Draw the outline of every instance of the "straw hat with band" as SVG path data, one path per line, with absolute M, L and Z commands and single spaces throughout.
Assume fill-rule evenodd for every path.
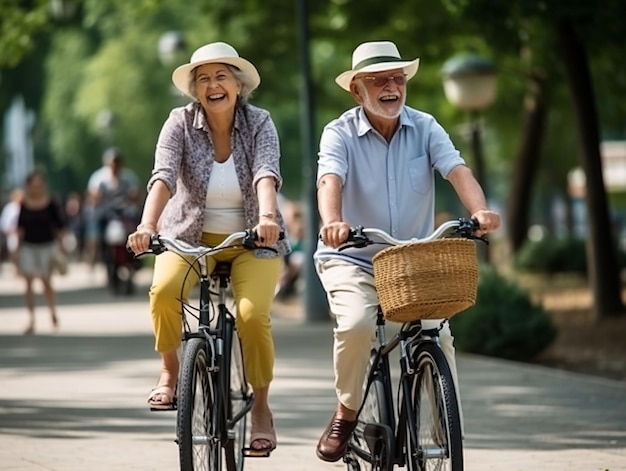
M 221 63 L 231 65 L 239 69 L 249 77 L 252 89 L 256 89 L 260 83 L 260 77 L 258 72 L 254 65 L 245 59 L 241 58 L 235 49 L 229 44 L 222 42 L 216 42 L 208 44 L 197 49 L 192 55 L 189 63 L 180 66 L 175 69 L 172 75 L 172 80 L 177 89 L 186 95 L 193 97 L 189 89 L 191 74 L 194 69 L 201 65 L 212 63 Z
M 352 69 L 342 73 L 334 79 L 338 85 L 346 91 L 350 91 L 350 84 L 356 75 L 367 72 L 379 72 L 398 69 L 402 68 L 407 76 L 407 80 L 411 79 L 417 72 L 419 65 L 419 58 L 409 61 L 402 59 L 396 46 L 393 42 L 387 41 L 378 41 L 374 42 L 368 42 L 360 44 L 354 51 L 352 57 Z

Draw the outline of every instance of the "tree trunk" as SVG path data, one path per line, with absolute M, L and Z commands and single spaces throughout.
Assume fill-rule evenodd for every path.
M 546 106 L 544 101 L 543 86 L 544 79 L 535 74 L 527 78 L 528 86 L 524 106 L 525 117 L 522 132 L 522 138 L 521 145 L 514 163 L 515 167 L 512 176 L 512 184 L 508 208 L 508 235 L 512 253 L 517 252 L 525 241 L 527 236 L 529 215 L 530 197 L 535 175 L 536 175 L 545 128 L 546 114 Z
M 566 18 L 558 21 L 556 30 L 560 41 L 567 79 L 571 92 L 576 123 L 580 140 L 581 162 L 586 175 L 586 194 L 588 229 L 587 254 L 589 276 L 593 297 L 592 314 L 597 318 L 624 314 L 624 306 L 621 299 L 621 285 L 617 261 L 616 244 L 613 238 L 607 198 L 603 180 L 598 121 L 592 82 L 586 50 L 571 22 Z

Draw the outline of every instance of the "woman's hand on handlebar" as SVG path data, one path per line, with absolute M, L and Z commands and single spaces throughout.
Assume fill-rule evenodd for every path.
M 150 241 L 153 234 L 157 232 L 155 228 L 149 226 L 143 225 L 139 225 L 134 233 L 129 234 L 127 241 L 127 248 L 131 250 L 135 254 L 140 254 L 148 251 L 150 247 Z
M 323 225 L 320 230 L 320 238 L 324 243 L 326 245 L 333 248 L 337 248 L 344 244 L 348 239 L 350 232 L 350 226 L 344 222 L 339 221 L 337 222 L 333 222 Z
M 494 232 L 499 229 L 501 223 L 501 219 L 499 213 L 489 210 L 480 210 L 472 214 L 472 219 L 478 220 L 479 225 L 479 229 L 475 232 L 476 236 L 480 236 L 489 233 Z
M 261 217 L 260 221 L 254 229 L 257 235 L 256 245 L 264 247 L 271 247 L 279 240 L 280 236 L 280 227 L 274 219 L 267 218 Z

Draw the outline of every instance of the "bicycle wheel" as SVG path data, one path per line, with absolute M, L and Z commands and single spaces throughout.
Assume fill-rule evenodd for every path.
M 420 345 L 415 352 L 416 373 L 409 378 L 409 395 L 410 403 L 403 406 L 408 412 L 406 438 L 406 450 L 407 466 L 410 471 L 445 470 L 450 471 L 463 471 L 463 455 L 459 408 L 451 371 L 441 349 L 435 343 L 427 342 Z
M 182 471 L 201 471 L 205 470 L 216 471 L 221 470 L 221 442 L 217 430 L 219 407 L 216 401 L 215 377 L 208 371 L 207 367 L 209 363 L 205 346 L 205 339 L 193 338 L 188 341 L 184 349 L 178 391 L 177 438 L 179 447 L 180 467 Z
M 390 424 L 390 414 L 387 408 L 385 397 L 385 390 L 382 371 L 379 368 L 374 374 L 370 388 L 364 399 L 363 406 L 358 417 L 358 421 L 349 443 L 348 453 L 345 460 L 349 471 L 383 471 L 386 458 L 391 451 L 385 449 L 385 440 L 378 441 L 374 454 L 380 458 L 372 463 L 371 452 L 365 438 L 365 429 L 368 424 Z M 373 353 L 370 362 L 372 366 L 375 353 Z M 382 362 L 378 365 L 383 367 Z
M 225 348 L 230 348 L 230 361 L 226 357 L 225 366 L 226 370 L 230 372 L 230 388 L 228 414 L 227 420 L 229 424 L 228 435 L 228 439 L 225 445 L 225 451 L 226 463 L 228 471 L 242 471 L 244 467 L 244 451 L 246 434 L 247 418 L 247 409 L 249 397 L 248 388 L 244 371 L 243 358 L 239 338 L 231 323 L 227 323 L 226 335 L 231 347 L 225 346 Z M 238 420 L 232 424 L 233 419 Z

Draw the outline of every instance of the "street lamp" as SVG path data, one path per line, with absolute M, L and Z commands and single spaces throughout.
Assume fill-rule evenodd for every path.
M 75 15 L 78 9 L 78 2 L 75 0 L 50 0 L 49 4 L 51 13 L 54 18 L 55 19 L 61 22 L 68 21 L 72 19 Z
M 495 99 L 497 88 L 497 69 L 492 62 L 473 53 L 465 53 L 453 57 L 444 63 L 442 71 L 444 90 L 446 97 L 454 106 L 470 113 L 471 123 L 471 145 L 473 154 L 476 177 L 483 188 L 485 193 L 488 194 L 488 185 L 484 161 L 479 116 L 480 112 L 492 104 Z M 489 262 L 489 250 L 483 245 L 479 250 L 479 256 L 485 262 Z
M 444 91 L 447 98 L 454 106 L 470 113 L 471 119 L 471 140 L 474 159 L 474 166 L 477 178 L 487 192 L 487 185 L 481 139 L 481 132 L 479 120 L 479 114 L 494 102 L 497 90 L 497 69 L 492 62 L 473 53 L 467 53 L 455 56 L 445 62 L 441 71 L 443 78 Z
M 96 119 L 96 127 L 103 137 L 107 147 L 113 146 L 115 142 L 115 138 L 114 136 L 116 120 L 113 111 L 107 109 L 103 109 L 97 114 Z
M 158 53 L 161 64 L 169 69 L 184 62 L 187 45 L 183 35 L 177 31 L 169 31 L 164 33 L 163 33 L 158 42 Z M 181 94 L 170 80 L 169 90 L 173 105 L 174 106 L 181 104 Z
M 186 43 L 182 34 L 177 31 L 168 31 L 161 36 L 158 43 L 158 52 L 161 63 L 165 66 L 170 67 L 182 63 L 183 58 L 186 48 Z

